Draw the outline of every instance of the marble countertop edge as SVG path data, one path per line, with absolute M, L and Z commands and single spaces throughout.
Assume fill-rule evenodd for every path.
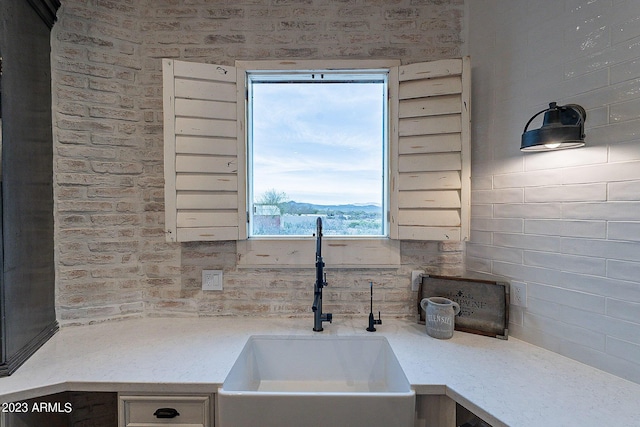
M 418 395 L 446 395 L 496 426 L 585 425 L 634 425 L 640 417 L 640 384 L 636 384 L 516 339 L 502 340 L 459 332 L 451 340 L 437 340 L 427 336 L 423 327 L 404 319 L 386 319 L 378 333 L 387 337 L 412 387 Z M 82 391 L 161 394 L 216 393 L 250 335 L 314 336 L 308 319 L 242 317 L 236 318 L 158 318 L 154 317 L 93 325 L 64 327 L 10 377 L 0 378 L 0 402 L 17 401 L 67 391 Z M 322 336 L 365 335 L 362 319 L 344 318 L 327 327 Z

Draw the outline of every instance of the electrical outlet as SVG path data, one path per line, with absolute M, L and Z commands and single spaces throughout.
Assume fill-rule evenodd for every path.
M 421 282 L 422 276 L 425 272 L 422 270 L 415 270 L 411 272 L 411 287 L 412 291 L 417 291 L 419 290 L 419 286 Z
M 219 291 L 223 290 L 223 270 L 202 270 L 202 291 Z
M 510 284 L 510 303 L 513 305 L 526 308 L 527 306 L 527 286 L 525 282 L 512 281 Z

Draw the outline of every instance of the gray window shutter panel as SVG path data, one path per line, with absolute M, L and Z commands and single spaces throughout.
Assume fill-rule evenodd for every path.
M 392 90 L 391 103 L 395 112 L 391 127 L 391 150 L 390 234 L 391 238 L 403 240 L 465 240 L 469 238 L 470 183 L 470 69 L 469 57 L 413 64 L 397 67 L 397 88 Z
M 177 242 L 200 241 L 239 240 L 240 219 L 238 197 L 238 136 L 236 71 L 235 67 L 194 63 L 163 59 L 164 140 L 165 212 L 165 229 L 167 241 Z

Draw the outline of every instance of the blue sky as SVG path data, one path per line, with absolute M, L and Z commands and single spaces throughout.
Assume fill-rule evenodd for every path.
M 382 138 L 383 132 L 383 84 L 369 83 L 331 83 L 325 84 L 272 83 L 253 85 L 253 129 L 254 199 L 270 189 L 286 193 L 291 201 L 321 204 L 371 203 L 381 204 L 383 183 L 381 174 L 383 162 Z

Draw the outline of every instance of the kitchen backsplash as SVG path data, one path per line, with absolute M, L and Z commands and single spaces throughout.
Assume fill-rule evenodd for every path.
M 314 259 L 310 259 L 308 270 L 237 268 L 235 243 L 166 244 L 164 230 L 162 91 L 161 57 L 232 65 L 238 59 L 400 58 L 403 64 L 461 56 L 464 4 L 462 0 L 416 2 L 410 0 L 317 2 L 293 0 L 262 1 L 250 0 L 210 2 L 203 0 L 71 0 L 63 1 L 52 35 L 55 160 L 57 315 L 62 324 L 87 323 L 132 316 L 245 314 L 306 315 L 312 301 Z M 338 314 L 368 314 L 368 282 L 373 281 L 381 290 L 375 294 L 376 309 L 388 316 L 411 316 L 414 309 L 409 283 L 411 270 L 419 269 L 438 274 L 461 274 L 463 261 L 462 243 L 401 242 L 401 268 L 368 270 L 327 268 L 330 287 L 326 289 L 325 306 Z M 203 293 L 200 288 L 201 269 L 224 269 L 224 291 Z
M 640 2 L 633 0 L 584 0 L 546 1 L 476 0 L 469 2 L 469 51 L 474 65 L 473 76 L 472 233 L 466 248 L 466 262 L 469 269 L 505 276 L 527 285 L 527 308 L 512 306 L 509 334 L 640 383 L 640 118 Z M 546 153 L 526 154 L 519 152 L 520 137 L 528 119 L 553 101 L 578 104 L 586 108 L 586 148 Z

